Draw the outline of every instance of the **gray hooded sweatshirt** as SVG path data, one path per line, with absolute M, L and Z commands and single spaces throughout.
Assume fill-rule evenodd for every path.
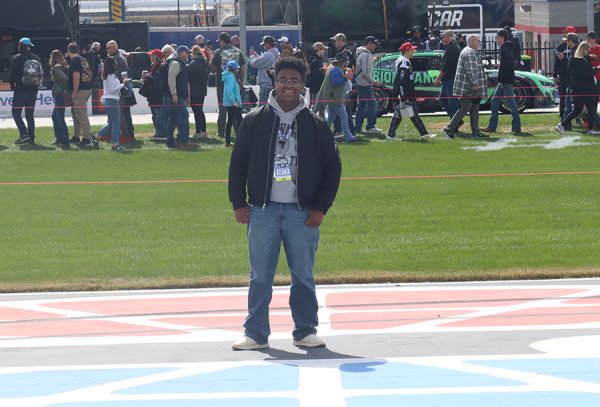
M 275 150 L 273 159 L 275 160 L 274 170 L 278 167 L 278 163 L 287 162 L 290 168 L 291 174 L 291 180 L 278 182 L 275 179 L 275 173 L 272 185 L 270 201 L 280 203 L 298 203 L 296 183 L 298 171 L 297 132 L 296 117 L 301 110 L 308 107 L 308 103 L 304 97 L 300 96 L 300 102 L 298 106 L 289 112 L 284 112 L 278 103 L 272 91 L 269 97 L 268 103 L 274 110 L 279 118 L 279 127 L 277 131 Z
M 270 69 L 274 68 L 275 63 L 280 59 L 280 53 L 276 46 L 265 52 L 260 56 L 256 57 L 250 57 L 249 62 L 252 67 L 258 70 L 257 83 L 260 87 L 272 89 L 273 85 L 271 78 L 268 76 L 267 71 Z
M 357 49 L 356 70 L 355 68 L 356 81 L 356 85 L 365 87 L 372 86 L 373 82 L 372 74 L 373 66 L 373 57 L 370 51 L 366 47 L 362 46 Z

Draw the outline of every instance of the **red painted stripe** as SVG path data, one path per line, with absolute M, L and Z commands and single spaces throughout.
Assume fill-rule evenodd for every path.
M 538 33 L 549 34 L 564 34 L 565 26 L 557 27 L 540 26 L 521 24 L 515 24 L 515 29 L 522 31 L 526 31 Z M 587 33 L 588 31 L 587 26 L 577 26 L 575 28 L 577 33 Z
M 521 177 L 536 176 L 565 175 L 600 175 L 600 171 L 566 171 L 562 172 L 537 172 L 515 173 L 464 174 L 421 175 L 378 176 L 343 177 L 341 181 L 387 180 L 410 179 L 441 179 L 462 178 L 485 177 Z M 201 183 L 227 183 L 227 180 L 195 180 L 192 179 L 188 180 L 151 180 L 109 181 L 41 181 L 19 182 L 0 182 L 0 186 L 24 186 L 69 185 L 134 185 L 139 184 L 143 185 L 148 184 L 178 184 Z

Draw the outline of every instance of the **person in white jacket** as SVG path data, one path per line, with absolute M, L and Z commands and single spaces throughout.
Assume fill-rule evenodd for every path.
M 102 77 L 103 79 L 103 95 L 102 102 L 108 117 L 106 125 L 99 130 L 98 135 L 101 137 L 111 136 L 112 151 L 122 151 L 126 149 L 119 144 L 120 130 L 120 107 L 119 102 L 121 94 L 121 90 L 124 86 L 116 75 L 116 61 L 114 57 L 108 57 L 104 60 Z M 129 82 L 129 79 L 124 80 Z
M 372 52 L 374 52 L 378 45 L 378 40 L 372 36 L 367 36 L 364 41 L 364 46 L 357 48 L 357 53 L 355 74 L 356 80 L 356 87 L 358 95 L 358 103 L 356 111 L 355 124 L 356 132 L 362 132 L 362 126 L 366 110 L 367 117 L 366 134 L 381 133 L 383 130 L 376 128 L 377 112 L 377 105 L 373 89 L 373 86 L 381 86 L 380 82 L 373 79 L 372 75 L 373 67 L 373 57 Z

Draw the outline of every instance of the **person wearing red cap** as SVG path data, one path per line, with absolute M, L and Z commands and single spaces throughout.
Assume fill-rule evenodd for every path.
M 414 81 L 414 76 L 410 59 L 417 47 L 406 41 L 400 48 L 402 55 L 396 62 L 396 74 L 394 82 L 394 93 L 398 98 L 398 102 L 395 109 L 386 138 L 389 140 L 397 140 L 396 135 L 396 131 L 401 122 L 404 114 L 409 116 L 413 124 L 418 131 L 422 140 L 426 140 L 435 137 L 435 135 L 429 135 L 423 123 L 418 114 Z

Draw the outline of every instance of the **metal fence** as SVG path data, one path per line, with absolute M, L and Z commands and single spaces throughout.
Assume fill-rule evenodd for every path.
M 524 58 L 524 64 L 521 69 L 539 73 L 548 76 L 552 76 L 554 71 L 555 54 L 555 50 L 561 41 L 544 41 L 542 42 L 525 42 L 521 44 L 522 49 L 521 54 L 530 58 Z M 499 48 L 495 41 L 485 40 L 482 44 L 482 49 L 483 57 L 493 65 L 499 63 Z

